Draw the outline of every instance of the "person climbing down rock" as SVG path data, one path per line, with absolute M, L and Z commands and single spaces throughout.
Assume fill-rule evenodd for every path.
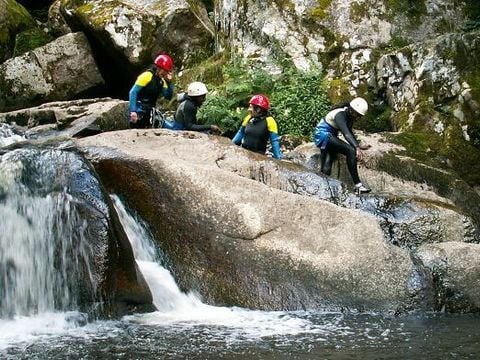
M 360 144 L 354 135 L 352 129 L 354 122 L 367 113 L 368 109 L 368 104 L 366 100 L 360 97 L 356 97 L 348 103 L 340 104 L 336 106 L 322 118 L 315 128 L 314 133 L 314 143 L 321 151 L 321 172 L 330 176 L 332 164 L 338 153 L 345 155 L 349 172 L 355 185 L 354 190 L 358 193 L 367 193 L 372 190 L 365 186 L 361 181 L 358 174 L 357 161 L 363 160 L 363 151 L 369 149 L 370 145 Z M 342 133 L 347 142 L 341 140 L 337 137 L 340 131 Z

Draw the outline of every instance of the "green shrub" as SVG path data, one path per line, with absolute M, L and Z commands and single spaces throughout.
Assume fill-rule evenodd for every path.
M 266 94 L 270 98 L 271 112 L 278 124 L 280 134 L 288 134 L 311 137 L 313 129 L 319 119 L 325 114 L 329 107 L 329 103 L 326 93 L 321 84 L 323 79 L 319 71 L 303 72 L 293 69 L 288 69 L 279 75 L 273 75 L 263 70 L 250 68 L 244 64 L 229 64 L 223 69 L 224 83 L 217 87 L 208 86 L 212 89 L 198 115 L 199 119 L 205 123 L 219 125 L 227 136 L 233 136 L 238 129 L 242 120 L 247 114 L 248 102 L 251 96 L 258 93 Z
M 311 135 L 315 126 L 322 116 L 324 116 L 330 107 L 330 103 L 327 97 L 325 89 L 321 86 L 323 78 L 319 71 L 306 72 L 290 71 L 285 73 L 283 81 L 277 81 L 271 95 L 272 113 L 278 123 L 280 133 L 311 137 Z

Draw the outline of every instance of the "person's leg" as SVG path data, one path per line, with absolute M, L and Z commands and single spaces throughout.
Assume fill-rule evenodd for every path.
M 329 140 L 326 150 L 328 150 L 328 153 L 340 153 L 346 156 L 347 167 L 354 183 L 357 184 L 361 183 L 358 173 L 357 166 L 356 151 L 354 147 L 347 143 L 341 140 L 336 137 L 332 136 Z
M 327 175 L 330 175 L 333 162 L 336 158 L 335 154 L 331 153 L 326 149 L 322 149 L 321 152 L 320 161 L 321 159 L 321 172 Z

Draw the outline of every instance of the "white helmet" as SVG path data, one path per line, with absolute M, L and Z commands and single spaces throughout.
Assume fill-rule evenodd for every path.
M 207 94 L 208 92 L 207 88 L 205 84 L 201 82 L 193 82 L 188 85 L 187 94 L 190 96 L 199 96 Z
M 366 100 L 360 97 L 358 97 L 351 100 L 350 105 L 351 109 L 352 108 L 358 113 L 363 116 L 364 115 L 367 113 L 368 109 L 368 104 Z

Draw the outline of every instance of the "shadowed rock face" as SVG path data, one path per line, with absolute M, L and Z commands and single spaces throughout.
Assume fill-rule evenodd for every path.
M 70 290 L 72 299 L 62 301 L 62 293 L 55 304 L 62 304 L 62 310 L 69 310 L 76 305 L 99 316 L 123 314 L 130 307 L 135 306 L 152 307 L 152 298 L 147 286 L 137 268 L 133 256 L 132 250 L 109 199 L 88 163 L 78 154 L 68 151 L 45 149 L 17 149 L 4 154 L 0 161 L 2 181 L 3 185 L 0 189 L 0 198 L 3 203 L 20 196 L 30 196 L 34 199 L 59 199 L 59 213 L 51 215 L 59 219 L 51 225 L 52 236 L 42 237 L 35 237 L 36 241 L 51 241 L 55 255 L 53 259 L 58 275 L 66 277 L 60 279 L 61 285 Z M 24 189 L 24 195 L 12 191 L 12 187 Z M 59 255 L 65 252 L 68 244 L 65 260 Z M 65 243 L 64 237 L 72 238 L 70 242 Z M 13 173 L 8 170 L 12 168 L 18 169 Z M 37 212 L 31 216 L 41 216 Z
M 288 190 L 289 184 L 282 171 L 292 171 L 296 166 L 270 160 L 229 144 L 227 139 L 218 138 L 209 142 L 207 135 L 185 132 L 174 133 L 162 130 L 128 130 L 82 139 L 77 142 L 90 158 L 108 190 L 120 194 L 151 226 L 156 239 L 173 263 L 173 271 L 177 280 L 183 288 L 196 290 L 210 303 L 236 305 L 265 309 L 344 308 L 399 311 L 414 308 L 432 308 L 434 303 L 430 275 L 412 260 L 408 251 L 388 244 L 376 218 L 365 212 L 343 208 L 311 196 L 294 194 Z M 256 178 L 261 172 L 263 179 Z

